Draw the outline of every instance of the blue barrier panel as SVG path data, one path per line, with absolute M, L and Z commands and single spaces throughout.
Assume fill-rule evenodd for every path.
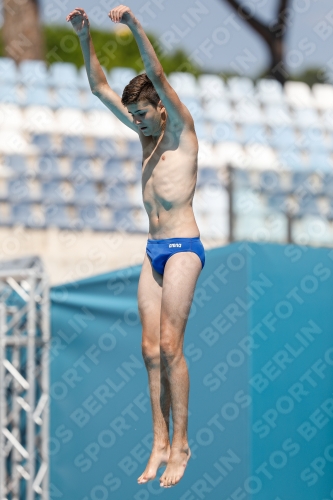
M 332 272 L 333 250 L 329 249 L 276 245 L 251 245 L 255 253 L 250 260 L 252 280 L 260 278 L 269 285 L 263 291 L 257 293 L 256 306 L 252 308 L 250 332 L 258 347 L 253 351 L 251 375 L 252 397 L 252 472 L 262 483 L 257 485 L 258 492 L 252 497 L 265 500 L 270 489 L 281 499 L 324 500 L 333 498 L 333 302 Z M 255 472 L 260 467 L 260 473 Z
M 137 289 L 141 266 L 132 267 L 51 288 L 52 347 L 51 352 L 51 499 L 78 500 L 148 500 L 160 496 L 182 500 L 212 499 L 223 500 L 253 499 L 264 500 L 328 500 L 332 498 L 333 448 L 332 420 L 333 416 L 332 381 L 333 366 L 332 327 L 333 323 L 332 250 L 282 245 L 238 242 L 227 246 L 207 251 L 205 267 L 198 280 L 185 335 L 184 350 L 190 373 L 189 438 L 192 455 L 183 478 L 177 486 L 167 489 L 160 488 L 158 479 L 140 486 L 135 481 L 145 468 L 152 442 L 152 423 L 146 370 L 141 355 L 141 325 L 137 307 Z

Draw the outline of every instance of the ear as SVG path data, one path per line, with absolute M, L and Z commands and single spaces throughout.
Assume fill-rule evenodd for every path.
M 158 105 L 158 106 L 161 110 L 161 112 L 165 112 L 166 110 L 164 105 L 161 100 L 159 100 Z

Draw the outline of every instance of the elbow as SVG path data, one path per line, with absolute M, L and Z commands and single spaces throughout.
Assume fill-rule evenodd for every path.
M 92 93 L 98 97 L 100 97 L 103 93 L 104 89 L 108 86 L 107 82 L 103 82 L 101 83 L 100 83 L 91 87 L 91 89 Z
M 99 97 L 100 97 L 102 93 L 102 89 L 103 85 L 97 85 L 99 86 L 95 86 L 91 88 L 92 93 L 96 96 Z
M 96 96 L 98 96 L 100 92 L 98 88 L 96 87 L 95 87 L 91 88 L 92 95 L 93 94 Z
M 147 73 L 148 76 L 152 82 L 155 80 L 159 81 L 165 76 L 164 73 L 163 68 L 161 65 L 160 67 L 151 69 L 150 74 Z

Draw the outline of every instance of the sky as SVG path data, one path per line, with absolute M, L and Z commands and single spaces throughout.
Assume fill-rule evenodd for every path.
M 254 77 L 266 68 L 269 61 L 269 53 L 260 37 L 237 14 L 224 0 L 128 0 L 124 5 L 129 6 L 146 31 L 154 33 L 165 50 L 185 49 L 190 60 L 194 62 L 204 71 L 225 72 L 235 72 L 245 76 Z M 310 67 L 318 67 L 333 81 L 333 0 L 291 0 L 289 10 L 289 26 L 286 41 L 286 61 L 289 74 L 297 74 Z M 107 16 L 108 12 L 120 4 L 114 0 L 40 0 L 40 6 L 42 22 L 49 24 L 66 24 L 65 16 L 76 7 L 82 7 L 88 14 L 91 26 L 112 31 L 126 28 L 122 25 L 114 25 Z M 272 22 L 277 8 L 278 0 L 243 0 L 243 4 L 248 5 L 254 15 L 266 22 Z

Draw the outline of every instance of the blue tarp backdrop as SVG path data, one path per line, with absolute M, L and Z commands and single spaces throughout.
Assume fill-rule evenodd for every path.
M 184 348 L 190 374 L 189 438 L 192 454 L 183 478 L 177 486 L 167 489 L 160 488 L 158 480 L 139 486 L 136 481 L 144 469 L 149 456 L 152 440 L 152 422 L 146 371 L 141 355 L 141 326 L 137 304 L 137 289 L 141 266 L 132 267 L 53 287 L 51 291 L 51 437 L 50 442 L 51 466 L 51 499 L 76 500 L 148 500 L 159 497 L 181 500 L 332 500 L 333 494 L 333 249 L 248 242 L 243 240 L 224 247 L 206 251 L 206 264 L 199 278 L 186 330 Z

